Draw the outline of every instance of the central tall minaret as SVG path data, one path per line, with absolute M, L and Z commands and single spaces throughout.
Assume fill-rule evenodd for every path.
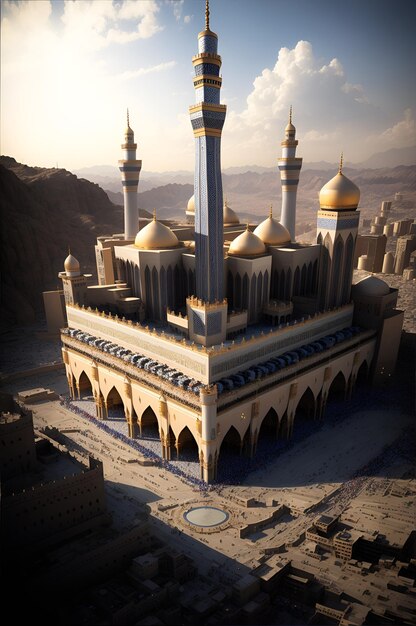
M 296 139 L 296 129 L 292 123 L 292 107 L 290 107 L 289 122 L 285 130 L 285 139 L 281 142 L 282 150 L 282 156 L 278 160 L 278 166 L 280 171 L 282 188 L 282 205 L 280 222 L 289 232 L 291 236 L 291 240 L 295 242 L 296 212 L 296 198 L 299 179 L 299 175 L 302 164 L 302 158 L 296 158 L 296 149 L 298 142 Z
M 223 197 L 220 158 L 221 135 L 226 113 L 226 106 L 220 104 L 220 89 L 222 81 L 220 76 L 221 58 L 217 53 L 218 36 L 209 29 L 209 2 L 206 0 L 205 28 L 198 36 L 198 53 L 192 60 L 195 71 L 194 84 L 196 96 L 196 104 L 190 107 L 189 111 L 195 139 L 195 175 L 194 182 L 195 204 L 195 255 L 196 277 L 196 296 L 205 302 L 212 303 L 223 299 Z
M 137 145 L 134 141 L 134 133 L 129 124 L 129 112 L 127 108 L 127 125 L 124 136 L 124 142 L 121 146 L 123 150 L 123 159 L 118 161 L 121 174 L 124 196 L 124 239 L 134 239 L 139 228 L 138 224 L 139 220 L 137 204 L 137 191 L 142 162 L 136 159 L 136 153 Z

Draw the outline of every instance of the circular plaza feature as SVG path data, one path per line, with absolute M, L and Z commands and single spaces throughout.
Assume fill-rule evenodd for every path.
M 229 515 L 225 510 L 210 506 L 197 506 L 199 507 L 194 507 L 186 511 L 183 515 L 186 522 L 195 527 L 202 529 L 209 529 L 221 526 L 229 520 Z

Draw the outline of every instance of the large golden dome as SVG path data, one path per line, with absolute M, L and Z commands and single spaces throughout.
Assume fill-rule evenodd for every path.
M 228 254 L 232 256 L 242 256 L 246 257 L 257 256 L 265 253 L 266 249 L 264 244 L 261 239 L 247 228 L 247 230 L 242 233 L 231 242 L 229 249 Z
M 240 224 L 240 221 L 237 215 L 231 208 L 228 204 L 227 200 L 225 200 L 223 207 L 223 222 L 224 226 L 229 226 L 236 225 Z
M 179 240 L 170 228 L 158 221 L 154 218 L 153 220 L 137 233 L 134 245 L 138 248 L 144 250 L 154 250 L 174 248 L 179 245 Z
M 186 214 L 195 214 L 195 197 L 193 194 L 188 201 L 187 205 Z
M 65 260 L 64 263 L 64 268 L 66 272 L 80 272 L 80 264 L 78 260 L 71 254 L 69 254 Z
M 282 245 L 290 243 L 291 239 L 289 231 L 276 219 L 270 214 L 268 218 L 267 218 L 258 225 L 254 231 L 254 234 L 262 240 L 264 244 L 276 246 L 277 245 Z
M 358 187 L 340 171 L 323 186 L 319 193 L 320 209 L 339 210 L 354 210 L 357 208 L 360 198 L 360 191 Z

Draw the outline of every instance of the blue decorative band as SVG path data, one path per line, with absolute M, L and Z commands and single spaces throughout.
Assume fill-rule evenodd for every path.
M 217 120 L 209 119 L 200 118 L 191 120 L 193 130 L 204 128 L 208 128 L 221 130 L 223 128 L 224 120 Z
M 122 183 L 123 186 L 137 186 L 138 184 L 138 179 L 134 180 L 123 180 Z
M 297 185 L 299 181 L 299 179 L 290 179 L 284 180 L 286 179 L 281 179 L 282 186 L 283 185 Z
M 200 64 L 195 66 L 195 75 L 198 76 L 204 74 L 214 75 L 218 76 L 220 70 L 219 66 L 213 64 L 207 63 L 202 63 Z
M 133 166 L 120 166 L 119 168 L 120 172 L 137 172 L 141 170 L 140 166 L 135 165 Z
M 296 164 L 298 165 L 278 165 L 278 167 L 280 171 L 293 170 L 300 170 L 301 168 L 301 164 Z
M 221 331 L 221 312 L 215 312 L 207 315 L 207 335 L 209 336 L 219 334 Z

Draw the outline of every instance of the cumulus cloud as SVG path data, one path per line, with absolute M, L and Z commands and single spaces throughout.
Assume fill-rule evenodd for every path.
M 325 61 L 318 59 L 309 41 L 299 41 L 294 48 L 281 47 L 274 67 L 265 69 L 254 79 L 252 92 L 247 97 L 245 108 L 240 112 L 230 111 L 227 118 L 227 132 L 231 132 L 235 148 L 227 147 L 227 153 L 231 161 L 240 153 L 242 161 L 247 158 L 246 151 L 253 151 L 262 156 L 264 163 L 275 157 L 287 118 L 290 105 L 293 105 L 295 123 L 301 143 L 299 151 L 307 160 L 331 159 L 338 155 L 341 148 L 345 148 L 351 161 L 354 157 L 351 151 L 358 152 L 353 146 L 366 124 L 374 124 L 375 118 L 374 109 L 368 101 L 363 86 L 347 80 L 346 72 L 340 60 L 336 58 Z M 279 133 L 278 138 L 270 134 Z
M 391 127 L 382 132 L 380 139 L 384 142 L 394 147 L 401 146 L 413 146 L 416 142 L 416 125 L 412 110 L 409 108 L 404 111 L 404 115 L 403 119 Z
M 122 80 L 127 80 L 149 74 L 164 71 L 171 69 L 176 65 L 176 61 L 171 60 L 173 61 L 165 62 L 156 65 L 145 68 L 139 68 L 135 70 L 126 71 L 117 76 Z

